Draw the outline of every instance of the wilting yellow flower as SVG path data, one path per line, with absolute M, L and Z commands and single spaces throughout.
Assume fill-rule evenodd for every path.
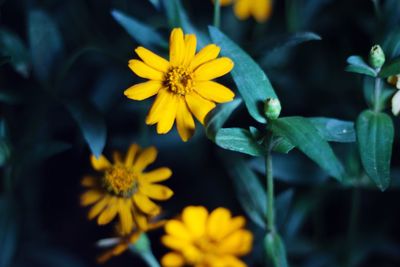
M 111 248 L 108 249 L 100 255 L 97 259 L 98 263 L 104 263 L 109 260 L 113 257 L 118 256 L 125 252 L 129 247 L 130 245 L 134 245 L 139 239 L 142 234 L 148 231 L 156 229 L 163 226 L 165 224 L 165 220 L 161 220 L 163 221 L 148 222 L 148 227 L 146 231 L 137 228 L 133 229 L 131 233 L 123 235 L 120 231 L 121 230 L 117 228 L 118 237 L 114 238 L 107 239 L 105 242 L 110 243 Z
M 392 76 L 388 77 L 388 83 L 389 83 L 399 89 L 399 91 L 396 92 L 392 98 L 392 113 L 397 116 L 398 115 L 400 114 L 400 79 L 400 75 L 395 75 L 397 76 Z
M 215 107 L 215 103 L 227 102 L 233 100 L 234 94 L 230 89 L 218 83 L 211 81 L 230 72 L 234 64 L 228 57 L 217 58 L 221 49 L 214 44 L 207 45 L 196 55 L 196 37 L 193 33 L 184 35 L 181 29 L 177 28 L 173 30 L 170 36 L 170 53 L 168 61 L 143 47 L 138 47 L 135 51 L 142 61 L 134 59 L 129 61 L 129 66 L 134 73 L 143 78 L 151 80 L 132 86 L 123 93 L 132 100 L 143 100 L 155 95 L 157 96 L 146 118 L 146 124 L 150 125 L 157 124 L 157 133 L 162 134 L 168 133 L 176 122 L 178 131 L 183 141 L 187 141 L 194 133 L 195 125 L 192 114 L 203 124 L 207 114 Z
M 253 237 L 250 231 L 243 229 L 245 222 L 244 216 L 232 217 L 230 211 L 224 208 L 217 208 L 209 214 L 205 207 L 199 206 L 189 206 L 184 209 L 180 220 L 173 219 L 167 222 L 165 226 L 166 235 L 161 238 L 164 245 L 175 251 L 167 254 L 162 258 L 162 265 L 165 267 L 178 267 L 186 265 L 200 267 L 204 266 L 211 267 L 238 267 L 247 266 L 238 257 L 248 254 L 252 247 L 252 243 Z
M 109 223 L 118 215 L 122 234 L 130 233 L 135 227 L 143 230 L 147 230 L 147 216 L 156 216 L 160 211 L 160 207 L 154 203 L 151 199 L 160 200 L 168 200 L 173 194 L 172 190 L 165 186 L 154 183 L 166 180 L 172 175 L 171 169 L 164 167 L 147 172 L 144 171 L 148 165 L 154 162 L 157 156 L 157 151 L 155 147 L 150 147 L 142 150 L 138 145 L 134 144 L 129 147 L 124 160 L 119 152 L 115 152 L 113 156 L 113 164 L 102 155 L 98 158 L 92 155 L 91 160 L 92 167 L 97 171 L 102 173 L 102 177 L 85 176 L 82 181 L 82 185 L 88 188 L 86 192 L 81 195 L 81 205 L 86 206 L 93 205 L 89 211 L 88 218 L 93 219 L 97 217 L 97 221 L 99 225 L 104 225 Z
M 272 10 L 272 4 L 273 6 L 272 0 L 235 0 L 234 10 L 235 14 L 239 19 L 243 20 L 248 18 L 252 16 L 259 22 L 264 22 L 271 16 Z

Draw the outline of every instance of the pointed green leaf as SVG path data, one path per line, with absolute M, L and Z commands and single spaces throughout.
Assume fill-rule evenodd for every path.
M 355 142 L 356 138 L 354 124 L 353 122 L 339 120 L 332 118 L 318 117 L 313 118 L 309 118 L 310 121 L 318 131 L 325 140 L 329 142 L 343 142 L 341 143 Z
M 272 144 L 272 151 L 286 154 L 290 152 L 291 150 L 295 148 L 295 146 L 289 142 L 286 138 L 282 137 L 274 137 Z
M 161 0 L 149 0 L 149 1 L 155 8 L 160 9 L 161 7 Z
M 4 56 L 10 56 L 9 60 L 14 69 L 20 74 L 24 77 L 28 77 L 29 73 L 30 66 L 30 62 L 29 53 L 25 45 L 19 36 L 12 32 L 1 28 L 0 33 L 0 53 Z
M 253 156 L 260 156 L 264 155 L 264 150 L 262 146 L 255 140 L 253 136 L 248 130 L 240 128 L 223 128 L 218 131 L 215 139 L 215 143 L 219 146 L 225 149 L 234 151 L 246 154 Z
M 272 261 L 274 265 L 274 267 L 287 267 L 289 266 L 287 260 L 286 250 L 284 244 L 281 239 L 277 232 L 275 233 L 271 232 L 273 233 L 268 233 L 264 240 L 265 244 L 265 248 L 269 257 Z
M 264 102 L 269 98 L 277 98 L 277 97 L 268 78 L 264 72 L 254 60 L 244 51 L 224 34 L 215 27 L 210 26 L 209 30 L 213 43 L 214 43 L 221 47 L 221 54 L 232 59 L 235 64 L 235 66 L 231 73 L 234 80 L 242 97 L 251 116 L 260 123 L 266 123 L 266 119 L 264 115 Z
M 347 63 L 350 64 L 346 67 L 346 71 L 351 72 L 368 75 L 368 76 L 375 77 L 377 76 L 377 72 L 372 68 L 359 56 L 351 56 L 347 59 Z
M 125 30 L 130 36 L 140 44 L 146 47 L 152 47 L 152 48 L 161 46 L 167 48 L 168 44 L 161 35 L 150 26 L 143 23 L 130 16 L 127 15 L 122 12 L 114 9 L 111 13 L 114 18 Z
M 378 113 L 368 110 L 362 112 L 358 118 L 356 123 L 357 139 L 361 160 L 364 168 L 368 176 L 374 181 L 378 188 L 383 191 L 390 185 L 390 165 L 394 135 L 394 127 L 391 119 L 386 113 Z
M 330 146 L 323 138 L 316 128 L 314 127 L 312 123 L 305 118 L 301 117 L 286 117 L 273 121 L 269 126 L 270 130 L 274 133 L 274 135 L 283 137 L 300 150 L 332 176 L 341 181 L 344 175 L 344 169 L 340 161 L 338 160 Z
M 384 65 L 379 73 L 379 77 L 383 77 L 384 78 L 394 75 L 400 74 L 400 57 L 399 57 Z

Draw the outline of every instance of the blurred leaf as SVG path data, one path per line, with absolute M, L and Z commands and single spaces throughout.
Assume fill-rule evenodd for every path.
M 265 238 L 265 248 L 267 252 L 275 267 L 287 267 L 289 266 L 287 261 L 286 250 L 284 245 L 278 233 L 277 233 L 272 232 L 267 234 Z
M 386 113 L 374 112 L 370 110 L 363 111 L 358 118 L 356 123 L 357 139 L 361 160 L 365 170 L 369 177 L 373 180 L 380 190 L 384 191 L 390 185 L 390 165 L 394 135 L 394 128 L 392 120 Z
M 256 224 L 260 227 L 264 229 L 266 228 L 265 220 L 266 204 L 267 199 L 266 194 L 261 183 L 260 183 L 259 179 L 252 170 L 248 167 L 244 161 L 238 158 L 234 157 L 224 157 L 223 159 L 233 181 L 237 197 L 242 207 L 250 219 Z
M 14 33 L 5 29 L 0 29 L 0 50 L 1 55 L 10 57 L 10 61 L 14 69 L 25 78 L 29 76 L 30 60 L 28 50 L 20 38 Z
M 215 139 L 215 143 L 219 146 L 225 149 L 234 151 L 246 154 L 253 156 L 260 156 L 264 155 L 264 150 L 262 146 L 254 139 L 252 135 L 248 130 L 240 128 L 223 128 L 218 131 Z
M 215 141 L 215 137 L 217 133 L 222 127 L 224 124 L 229 118 L 233 112 L 242 102 L 241 98 L 237 98 L 230 102 L 219 105 L 214 109 L 207 115 L 205 120 L 206 130 L 206 134 L 209 139 Z
M 20 102 L 21 102 L 23 96 L 19 93 L 15 91 L 17 90 L 0 89 L 0 102 L 8 104 L 16 104 Z
M 52 72 L 59 62 L 58 58 L 62 52 L 63 46 L 61 36 L 56 24 L 44 11 L 39 10 L 29 11 L 28 24 L 29 40 L 34 74 L 36 75 L 37 79 L 43 82 L 49 80 Z
M 151 249 L 150 242 L 146 234 L 142 233 L 138 241 L 133 245 L 130 245 L 130 250 L 134 253 L 141 257 L 150 267 L 160 267 L 160 266 L 157 260 L 154 256 Z
M 291 150 L 295 148 L 295 146 L 289 142 L 286 138 L 282 137 L 274 137 L 272 144 L 272 151 L 286 154 L 290 152 Z
M 354 142 L 356 141 L 356 136 L 355 132 L 354 123 L 349 121 L 345 121 L 339 120 L 333 118 L 317 117 L 309 118 L 310 121 L 318 131 L 325 140 L 329 142 L 339 142 L 343 143 Z
M 112 10 L 111 13 L 114 18 L 125 30 L 130 36 L 140 44 L 146 47 L 152 47 L 150 48 L 159 47 L 168 47 L 168 44 L 161 35 L 150 26 L 138 21 L 134 18 L 125 14 L 120 11 L 116 10 Z
M 103 117 L 97 109 L 89 102 L 85 102 L 81 100 L 72 101 L 66 102 L 67 107 L 73 117 L 77 123 L 92 153 L 97 157 L 101 155 L 104 148 L 105 147 L 107 131 L 105 122 Z
M 400 57 L 399 57 L 384 65 L 379 73 L 379 77 L 383 77 L 384 78 L 394 75 L 400 74 Z
M 335 155 L 330 146 L 323 138 L 313 124 L 303 117 L 285 117 L 271 122 L 270 128 L 274 134 L 285 138 L 315 162 L 332 176 L 341 181 L 344 175 L 344 170 L 342 165 Z
M 161 7 L 161 0 L 149 0 L 149 1 L 156 9 L 160 9 Z
M 256 62 L 245 52 L 231 40 L 215 27 L 210 26 L 209 29 L 211 37 L 214 43 L 221 47 L 221 51 L 222 55 L 231 58 L 235 64 L 235 66 L 231 73 L 234 80 L 242 97 L 251 116 L 260 123 L 267 123 L 264 114 L 264 102 L 269 98 L 277 98 L 277 97 L 266 75 Z
M 13 262 L 16 252 L 17 247 L 18 231 L 18 225 L 16 219 L 16 213 L 15 215 L 16 208 L 11 197 L 4 195 L 0 197 L 0 266 L 5 267 L 9 267 L 13 266 Z
M 345 70 L 349 72 L 351 72 L 368 75 L 368 76 L 375 77 L 377 76 L 377 72 L 366 63 L 365 62 L 362 57 L 358 56 L 350 56 L 347 60 L 348 65 Z
M 7 162 L 10 157 L 11 153 L 11 146 L 9 142 L 6 138 L 0 138 L 0 167 L 4 166 Z
M 290 0 L 286 2 L 286 16 L 288 28 L 290 32 L 295 32 L 301 30 L 313 28 L 311 27 L 315 25 L 315 17 L 321 9 L 333 0 Z
M 293 189 L 289 189 L 279 194 L 276 198 L 275 204 L 276 216 L 276 220 L 278 227 L 280 227 L 284 226 L 288 217 L 294 194 L 294 190 Z

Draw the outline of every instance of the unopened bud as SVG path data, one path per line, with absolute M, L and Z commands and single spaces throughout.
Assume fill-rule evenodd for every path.
M 374 45 L 371 49 L 369 56 L 369 62 L 371 66 L 378 69 L 382 67 L 385 62 L 385 56 L 384 52 L 380 46 L 378 45 Z
M 264 106 L 265 117 L 271 120 L 276 120 L 279 116 L 281 112 L 281 106 L 280 101 L 276 98 L 270 98 L 266 100 Z

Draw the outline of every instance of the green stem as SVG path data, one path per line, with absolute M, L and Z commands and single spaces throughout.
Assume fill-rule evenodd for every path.
M 268 148 L 268 152 L 265 158 L 266 175 L 267 183 L 267 216 L 268 228 L 270 232 L 275 233 L 275 220 L 274 199 L 274 185 L 273 176 L 272 161 L 272 157 L 269 146 Z
M 213 23 L 216 28 L 219 28 L 220 26 L 220 11 L 221 7 L 220 4 L 220 0 L 214 0 L 214 19 Z
M 374 110 L 375 112 L 379 112 L 381 109 L 380 100 L 382 89 L 382 79 L 377 77 L 378 78 L 375 78 L 374 96 Z

